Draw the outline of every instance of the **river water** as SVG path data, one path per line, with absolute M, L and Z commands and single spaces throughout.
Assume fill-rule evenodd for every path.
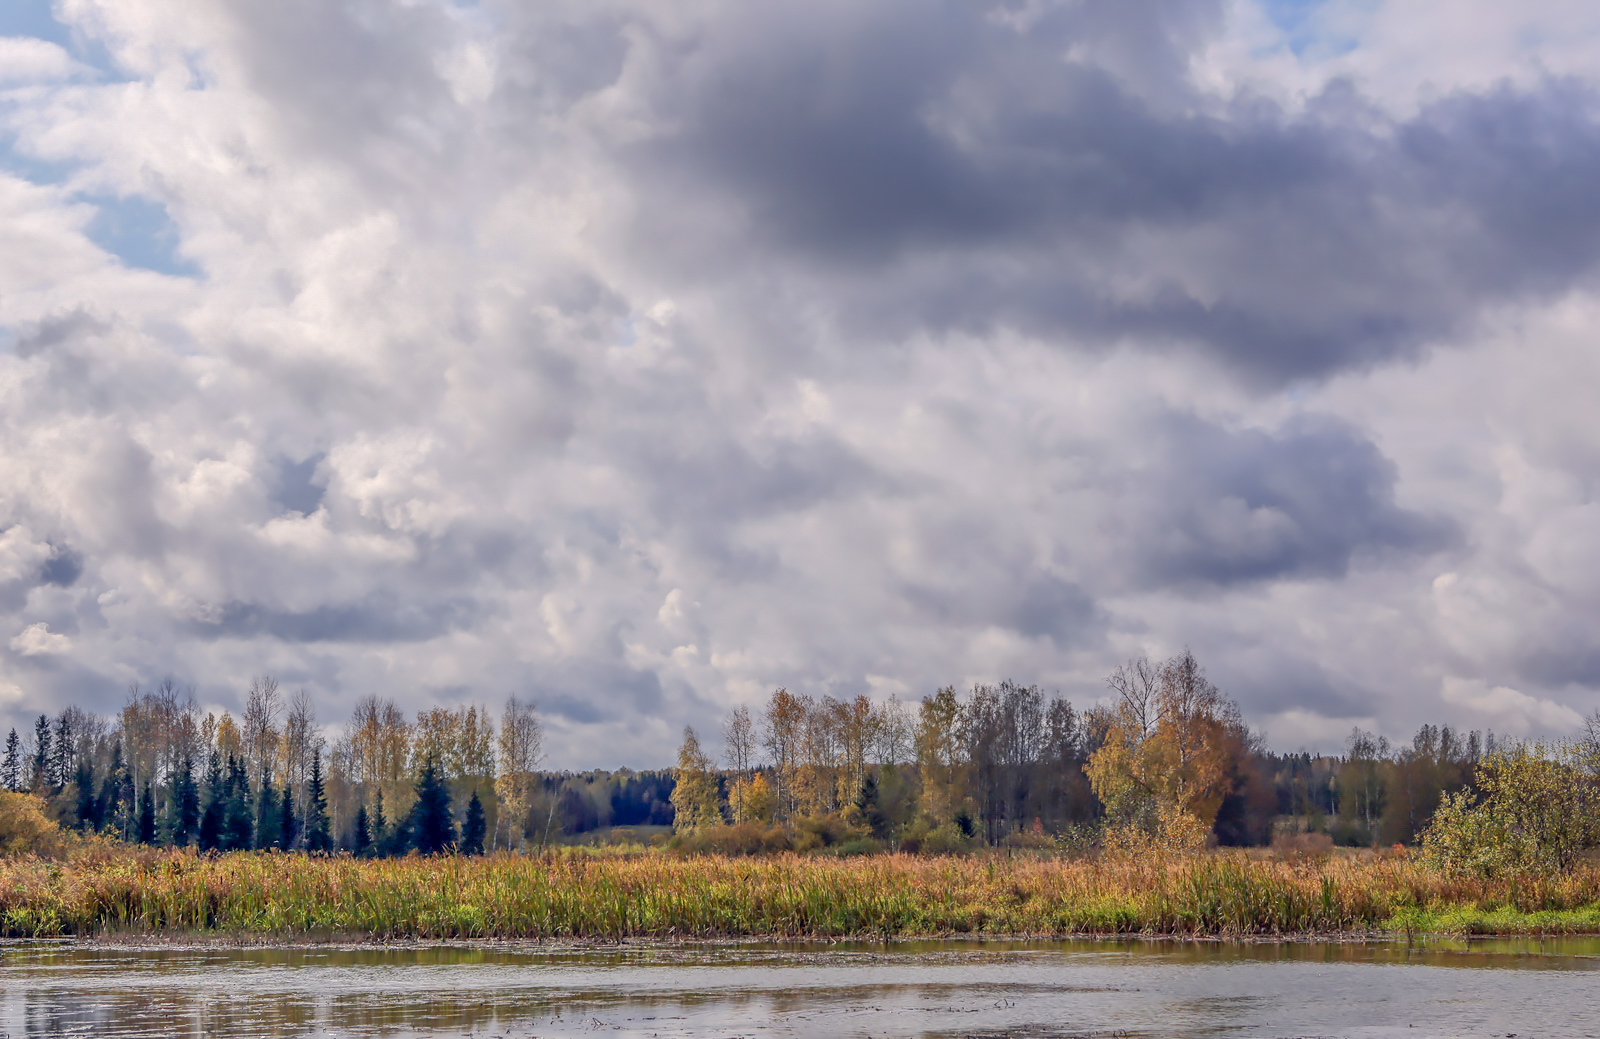
M 565 1036 L 827 1037 L 1310 1036 L 1600 1036 L 1600 940 L 1286 944 L 1108 942 L 700 945 L 565 949 L 531 946 L 224 948 L 130 948 L 41 943 L 0 944 L 0 1031 L 9 1039 L 24 1036 L 256 1037 L 271 1036 L 471 1036 L 477 1039 Z

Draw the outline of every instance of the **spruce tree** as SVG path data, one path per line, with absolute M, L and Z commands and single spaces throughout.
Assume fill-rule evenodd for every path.
M 319 748 L 314 755 L 311 774 L 308 784 L 306 805 L 304 815 L 304 843 L 307 851 L 314 854 L 324 854 L 332 851 L 332 839 L 327 811 L 327 802 L 321 763 L 321 753 Z M 358 822 L 364 823 L 364 809 Z
M 451 812 L 450 796 L 431 755 L 426 760 L 416 788 L 417 798 L 410 813 L 408 830 L 411 844 L 419 852 L 426 855 L 440 854 L 450 850 L 456 841 L 456 831 Z
M 64 710 L 58 717 L 54 736 L 51 763 L 51 784 L 56 791 L 61 791 L 72 781 L 75 763 L 75 742 L 72 727 L 72 715 Z
M 463 825 L 460 847 L 461 853 L 465 855 L 483 855 L 486 832 L 486 821 L 483 807 L 478 793 L 475 788 L 468 805 Z
M 378 856 L 387 855 L 387 847 L 389 840 L 388 825 L 385 815 L 383 793 L 381 787 L 375 792 L 374 803 L 374 810 L 370 818 L 371 829 L 369 833 L 371 853 Z
M 137 839 L 140 844 L 153 845 L 156 841 L 156 819 L 154 798 L 151 784 L 147 781 L 144 786 L 138 815 L 137 832 Z
M 291 788 L 287 787 L 283 791 L 279 813 L 280 819 L 280 834 L 277 844 L 285 852 L 293 849 L 298 834 L 298 829 L 295 811 L 295 806 Z
M 254 836 L 249 785 L 243 765 L 230 755 L 228 762 L 227 799 L 222 847 L 224 851 L 250 850 L 253 846 Z
M 200 804 L 199 791 L 194 777 L 192 760 L 186 755 L 182 760 L 177 774 L 173 781 L 173 795 L 171 835 L 173 844 L 180 847 L 187 847 L 196 832 L 200 819 Z
M 137 836 L 137 800 L 133 770 L 125 765 L 121 773 L 118 791 L 119 803 L 121 807 L 118 832 L 124 841 L 134 841 Z
M 264 850 L 278 845 L 281 834 L 281 820 L 279 799 L 273 785 L 270 771 L 263 768 L 261 786 L 257 793 L 255 833 L 255 848 Z
M 14 726 L 6 739 L 4 759 L 0 763 L 0 783 L 7 791 L 20 791 L 22 783 L 21 740 Z
M 355 821 L 351 851 L 355 857 L 369 857 L 372 851 L 373 840 L 370 822 L 365 804 L 359 805 Z
M 37 793 L 51 793 L 52 733 L 48 716 L 41 714 L 35 723 L 35 746 L 29 783 L 30 789 Z
M 119 824 L 123 813 L 122 792 L 125 767 L 120 740 L 113 742 L 111 759 L 106 776 L 103 782 L 97 815 L 99 828 L 104 829 L 111 826 L 119 836 L 125 836 Z
M 216 851 L 222 847 L 225 828 L 227 805 L 227 793 L 222 774 L 219 755 L 213 750 L 209 757 L 206 779 L 205 804 L 199 826 L 199 846 L 202 851 Z
M 88 761 L 80 759 L 77 765 L 74 782 L 77 792 L 75 811 L 76 817 L 76 827 L 79 831 L 86 832 L 97 829 L 100 825 L 98 806 L 98 800 L 95 795 L 92 769 Z

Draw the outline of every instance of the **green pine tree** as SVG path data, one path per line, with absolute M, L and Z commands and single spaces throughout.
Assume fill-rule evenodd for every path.
M 111 760 L 103 784 L 97 812 L 97 824 L 102 829 L 110 827 L 120 836 L 125 836 L 120 825 L 120 821 L 124 813 L 124 805 L 122 801 L 125 767 L 120 740 L 113 743 Z
M 52 732 L 48 716 L 41 714 L 35 723 L 35 747 L 29 784 L 29 788 L 36 793 L 54 793 L 51 789 L 52 741 Z
M 202 851 L 215 851 L 222 847 L 225 829 L 227 806 L 227 791 L 222 774 L 219 755 L 213 750 L 209 756 L 205 787 L 205 804 L 199 824 L 199 846 Z
M 263 768 L 261 785 L 256 798 L 255 848 L 263 850 L 278 846 L 282 827 L 279 798 L 272 784 L 271 772 Z
M 373 812 L 370 817 L 370 855 L 383 856 L 388 854 L 391 837 L 384 809 L 383 789 L 379 788 L 375 793 Z
M 195 835 L 200 819 L 199 791 L 194 777 L 192 760 L 186 755 L 181 761 L 178 771 L 171 782 L 172 794 L 169 812 L 171 842 L 174 846 L 186 847 Z
M 254 835 L 249 786 L 243 765 L 230 756 L 228 763 L 228 777 L 226 783 L 226 807 L 222 845 L 223 851 L 249 850 L 253 847 Z
M 469 801 L 463 825 L 460 848 L 461 853 L 465 855 L 483 855 L 486 833 L 486 822 L 484 810 L 476 788 Z
M 74 783 L 77 793 L 75 810 L 76 820 L 76 827 L 79 831 L 88 832 L 98 828 L 98 800 L 95 795 L 92 768 L 87 760 L 78 761 Z
M 352 845 L 352 854 L 359 858 L 369 857 L 372 853 L 373 839 L 371 825 L 365 804 L 360 804 L 358 809 L 355 821 Z
M 50 767 L 51 778 L 50 785 L 54 792 L 61 792 L 72 780 L 76 762 L 76 742 L 72 724 L 72 714 L 64 710 L 58 717 L 55 729 Z
M 434 759 L 430 755 L 426 760 L 416 788 L 417 797 L 409 816 L 407 829 L 410 845 L 424 855 L 441 854 L 450 850 L 456 841 L 455 825 L 452 817 L 449 792 L 439 774 Z
M 279 844 L 283 850 L 288 851 L 294 848 L 300 833 L 300 822 L 296 813 L 296 808 L 291 789 L 286 788 L 283 793 L 280 812 L 281 822 L 281 834 Z
M 21 741 L 16 729 L 12 727 L 6 740 L 6 747 L 3 762 L 0 762 L 0 783 L 7 791 L 19 791 L 22 787 Z
M 156 824 L 155 801 L 151 784 L 147 781 L 144 785 L 138 813 L 137 832 L 137 839 L 139 843 L 149 845 L 155 844 L 157 831 Z
M 304 825 L 304 838 L 306 851 L 315 854 L 324 854 L 331 851 L 333 844 L 327 810 L 327 801 L 321 763 L 320 748 L 314 756 L 310 779 L 308 783 Z M 364 808 L 359 814 L 358 823 L 365 823 Z

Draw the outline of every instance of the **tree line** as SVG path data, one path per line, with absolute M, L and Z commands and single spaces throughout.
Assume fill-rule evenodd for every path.
M 725 718 L 716 755 L 687 728 L 674 770 L 564 773 L 542 770 L 544 730 L 534 705 L 512 696 L 497 713 L 475 704 L 406 714 L 391 699 L 364 697 L 330 745 L 305 690 L 287 695 L 270 676 L 252 681 L 240 716 L 201 713 L 192 693 L 168 681 L 151 688 L 132 687 L 121 711 L 108 718 L 72 706 L 6 738 L 0 786 L 43 795 L 64 825 L 133 842 L 214 850 L 273 849 L 377 855 L 512 850 L 616 826 L 673 828 L 683 840 L 731 829 L 800 834 L 800 846 L 856 841 L 860 846 L 936 851 L 970 846 L 1101 841 L 1191 846 L 1264 844 L 1287 832 L 1321 833 L 1350 846 L 1413 842 L 1443 801 L 1471 790 L 1479 762 L 1495 750 L 1495 735 L 1425 724 L 1405 747 L 1355 730 L 1341 755 L 1275 754 L 1246 726 L 1238 707 L 1208 680 L 1192 652 L 1159 662 L 1136 658 L 1107 677 L 1110 699 L 1080 710 L 1067 700 L 1018 683 L 941 689 L 915 703 L 802 696 L 778 688 L 758 710 L 736 707 Z
M 941 850 L 981 844 L 1059 844 L 1087 841 L 1171 846 L 1258 845 L 1302 833 L 1323 834 L 1335 844 L 1366 846 L 1414 843 L 1448 797 L 1471 793 L 1480 765 L 1497 750 L 1495 734 L 1425 723 L 1406 746 L 1355 728 L 1340 755 L 1273 753 L 1245 722 L 1238 706 L 1208 679 L 1195 656 L 1189 650 L 1162 662 L 1139 657 L 1115 669 L 1106 681 L 1110 697 L 1083 710 L 1030 684 L 977 685 L 964 697 L 948 686 L 910 706 L 891 700 L 812 698 L 777 689 L 759 712 L 735 707 L 722 723 L 720 762 L 690 727 L 679 749 L 673 798 L 679 832 L 704 835 L 725 827 L 764 826 L 810 829 L 821 840 L 852 840 L 888 848 Z M 1590 723 L 1588 739 L 1600 745 L 1599 713 Z
M 251 683 L 240 718 L 200 712 L 193 693 L 167 681 L 152 689 L 131 688 L 125 706 L 110 719 L 71 705 L 56 716 L 41 715 L 27 735 L 10 730 L 0 762 L 0 786 L 42 795 L 65 826 L 133 842 L 223 851 L 272 849 L 383 855 L 456 850 L 466 853 L 525 848 L 536 799 L 556 803 L 540 765 L 544 730 L 533 706 L 512 696 L 496 719 L 482 706 L 427 710 L 410 719 L 391 699 L 364 697 L 331 747 L 321 733 L 310 696 L 304 690 L 286 696 L 273 678 L 261 677 Z

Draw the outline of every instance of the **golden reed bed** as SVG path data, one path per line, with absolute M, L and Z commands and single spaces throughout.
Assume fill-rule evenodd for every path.
M 1239 937 L 1347 932 L 1600 933 L 1600 871 L 1590 866 L 1562 877 L 1491 883 L 1446 879 L 1407 857 L 1347 857 L 1297 863 L 1255 859 L 1239 853 L 1101 860 L 989 857 L 922 858 L 896 854 L 843 859 L 782 855 L 765 858 L 677 857 L 668 854 L 451 857 L 372 861 L 251 853 L 204 857 L 186 853 L 116 852 L 65 865 L 36 860 L 0 861 L 0 915 L 6 936 L 217 935 L 270 938 L 445 939 L 611 939 L 758 936 L 805 938 L 971 935 L 1141 934 Z

